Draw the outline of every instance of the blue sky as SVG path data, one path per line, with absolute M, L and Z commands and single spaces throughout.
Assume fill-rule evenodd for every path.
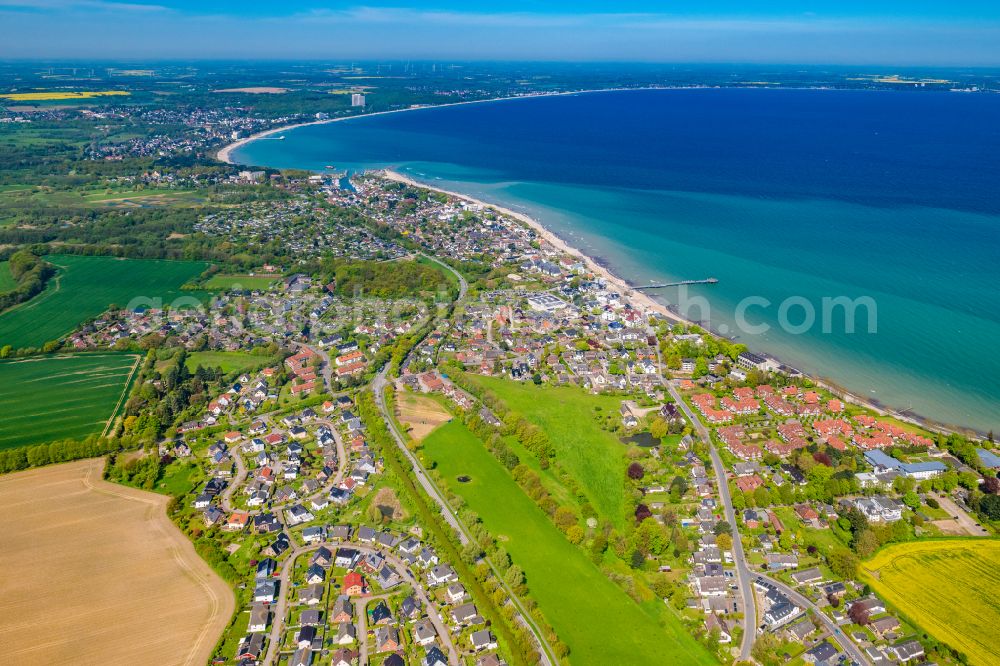
M 415 3 L 404 0 L 360 0 L 356 2 L 192 0 L 0 0 L 0 57 L 5 58 L 349 58 L 700 62 L 1000 66 L 1000 2 L 947 2 L 924 0 L 888 2 L 845 0 L 717 0 L 713 2 L 600 2 L 581 0 L 573 2 L 509 0 L 503 3 L 445 0 Z

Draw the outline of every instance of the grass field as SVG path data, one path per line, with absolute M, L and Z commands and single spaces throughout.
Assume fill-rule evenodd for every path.
M 199 364 L 207 368 L 221 367 L 224 373 L 235 372 L 256 367 L 264 363 L 277 362 L 277 358 L 244 352 L 209 351 L 207 352 L 192 352 L 188 354 L 185 364 L 189 370 L 194 371 Z
M 864 563 L 862 571 L 866 582 L 904 615 L 935 637 L 967 655 L 971 664 L 1000 664 L 1000 645 L 995 638 L 1000 617 L 1000 539 L 942 539 L 906 543 L 889 546 Z
M 218 274 L 211 277 L 205 284 L 205 288 L 209 290 L 227 290 L 237 287 L 242 289 L 259 290 L 264 290 L 280 279 L 280 276 L 258 276 Z
M 0 190 L 0 205 L 14 207 L 30 205 L 103 208 L 123 208 L 194 205 L 204 202 L 204 194 L 194 191 L 169 188 L 157 188 L 85 191 L 75 190 L 59 190 L 43 186 L 38 187 L 23 187 Z
M 98 97 L 113 96 L 127 96 L 131 94 L 126 91 L 53 91 L 49 92 L 18 93 L 0 94 L 0 98 L 7 99 L 13 101 L 41 101 L 64 100 L 86 99 Z
M 424 454 L 434 463 L 451 491 L 461 496 L 482 519 L 489 532 L 502 541 L 516 563 L 525 571 L 531 593 L 560 638 L 571 647 L 570 661 L 575 664 L 644 664 L 665 663 L 710 664 L 716 661 L 692 638 L 663 604 L 639 606 L 609 579 L 556 529 L 542 511 L 521 490 L 506 471 L 462 423 L 454 421 L 441 427 L 423 441 Z M 467 484 L 456 481 L 460 474 L 472 478 Z
M 196 554 L 190 541 L 167 519 L 165 507 L 170 497 L 115 485 L 101 480 L 102 459 L 93 459 L 35 469 L 0 477 L 0 501 L 8 510 L 5 516 L 4 565 L 4 593 L 0 605 L 0 636 L 8 664 L 46 664 L 69 663 L 112 664 L 164 663 L 205 665 L 234 611 L 233 593 Z
M 142 358 L 136 354 L 81 354 L 20 360 L 0 361 L 0 444 L 1 449 L 66 438 L 80 438 L 103 431 L 125 400 L 129 382 Z
M 0 314 L 0 346 L 9 344 L 15 347 L 39 346 L 68 334 L 84 320 L 102 313 L 111 303 L 126 307 L 135 299 L 148 299 L 135 304 L 150 306 L 150 299 L 158 299 L 165 306 L 182 295 L 189 302 L 204 295 L 197 292 L 183 292 L 178 288 L 207 267 L 203 262 L 120 259 L 111 257 L 95 257 L 55 255 L 46 258 L 60 269 L 43 292 L 29 301 Z
M 14 289 L 17 285 L 17 284 L 12 275 L 9 268 L 9 262 L 3 260 L 0 264 L 0 294 Z
M 545 430 L 551 441 L 558 459 L 568 472 L 574 476 L 600 515 L 620 525 L 624 517 L 624 447 L 613 434 L 600 428 L 595 416 L 617 411 L 621 401 L 613 396 L 593 395 L 573 387 L 538 386 L 528 383 L 523 384 L 499 378 L 477 377 L 475 379 L 502 399 L 510 408 Z
M 414 441 L 418 442 L 422 440 L 438 427 L 452 418 L 451 414 L 438 402 L 427 396 L 399 390 L 396 395 L 396 416 Z

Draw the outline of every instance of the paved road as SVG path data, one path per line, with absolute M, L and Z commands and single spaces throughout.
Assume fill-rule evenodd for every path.
M 421 252 L 420 255 L 437 264 L 456 277 L 459 282 L 460 287 L 459 294 L 455 302 L 456 305 L 463 300 L 466 296 L 468 288 L 468 283 L 462 274 L 447 264 L 435 257 Z
M 386 403 L 385 390 L 388 384 L 386 377 L 389 367 L 388 363 L 373 381 L 372 386 L 376 400 L 376 404 L 398 447 L 410 464 L 416 479 L 430 498 L 441 507 L 442 518 L 457 532 L 461 544 L 465 545 L 470 539 L 457 516 L 438 489 L 435 483 L 431 480 L 422 464 L 405 444 L 405 439 L 399 431 Z
M 359 666 L 366 666 L 369 662 L 369 649 L 367 635 L 368 630 L 367 623 L 367 607 L 371 602 L 386 598 L 390 595 L 378 595 L 373 597 L 366 597 L 358 599 L 355 606 L 355 610 L 358 618 Z
M 237 474 L 231 481 L 220 495 L 220 504 L 223 511 L 230 514 L 233 510 L 231 502 L 231 498 L 236 489 L 242 487 L 246 479 L 248 472 L 247 468 L 239 451 L 233 448 L 230 452 L 237 468 Z
M 751 573 L 746 561 L 729 490 L 724 465 L 715 447 L 712 443 L 709 432 L 688 407 L 672 383 L 668 381 L 666 385 L 673 399 L 684 412 L 704 443 L 708 446 L 717 483 L 719 496 L 723 502 L 725 518 L 732 528 L 732 553 L 736 569 L 736 578 L 743 601 L 744 614 L 743 627 L 743 635 L 740 647 L 740 660 L 750 660 L 756 629 L 757 615 Z
M 854 661 L 860 664 L 870 665 L 871 662 L 860 648 L 840 630 L 838 626 L 817 606 L 807 598 L 781 581 L 762 574 L 755 574 L 760 576 L 776 586 L 778 590 L 787 596 L 798 606 L 805 609 L 812 609 L 815 615 L 834 638 L 846 654 Z
M 366 554 L 378 553 L 391 565 L 395 568 L 411 587 L 422 604 L 437 632 L 440 641 L 449 655 L 449 662 L 454 665 L 460 663 L 459 655 L 446 624 L 431 601 L 423 583 L 416 578 L 405 563 L 392 553 L 355 542 L 326 542 L 314 544 L 296 546 L 284 563 L 280 577 L 279 599 L 273 609 L 274 614 L 269 637 L 269 646 L 263 663 L 267 665 L 274 664 L 277 656 L 278 645 L 285 629 L 289 596 L 292 590 L 290 586 L 290 574 L 294 570 L 296 561 L 301 555 L 313 552 L 323 545 L 334 551 L 340 547 L 352 548 Z M 367 660 L 366 634 L 367 626 L 363 611 L 365 605 L 376 599 L 384 598 L 387 594 L 373 597 L 366 597 L 356 600 L 358 620 L 358 639 L 363 657 L 360 662 L 363 666 Z
M 343 439 L 334 422 L 327 419 L 316 419 L 317 426 L 325 425 L 330 429 L 336 444 L 338 456 L 338 467 L 335 475 L 330 478 L 325 485 L 309 496 L 281 503 L 276 502 L 269 505 L 269 509 L 278 509 L 293 503 L 304 503 L 313 499 L 329 493 L 330 489 L 342 482 L 347 470 L 347 453 Z M 236 490 L 243 487 L 249 473 L 238 447 L 234 447 L 230 453 L 237 467 L 237 473 L 220 496 L 220 506 L 228 514 L 234 510 L 231 499 Z M 258 509 L 248 509 L 247 512 L 251 515 L 256 515 L 262 511 Z
M 948 513 L 960 528 L 964 529 L 969 535 L 976 536 L 988 536 L 989 532 L 982 527 L 977 525 L 977 520 L 948 496 L 942 493 L 934 493 L 942 509 Z

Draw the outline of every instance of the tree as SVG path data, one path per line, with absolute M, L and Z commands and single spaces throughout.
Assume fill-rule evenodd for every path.
M 556 525 L 565 532 L 567 530 L 572 526 L 577 524 L 578 520 L 576 514 L 570 509 L 566 507 L 559 507 L 554 514 L 553 519 Z
M 833 548 L 828 556 L 828 563 L 832 571 L 841 578 L 848 579 L 855 579 L 859 565 L 859 560 L 857 556 L 847 548 L 839 547 Z
M 752 655 L 755 661 L 766 666 L 776 666 L 786 660 L 777 657 L 776 652 L 781 644 L 777 636 L 771 633 L 763 633 L 754 640 L 752 648 Z
M 669 423 L 661 417 L 657 416 L 650 422 L 649 431 L 651 436 L 657 439 L 661 439 L 667 435 L 669 431 Z
M 591 558 L 595 563 L 600 562 L 608 545 L 607 537 L 602 533 L 597 533 L 594 537 L 591 543 L 590 548 Z
M 716 544 L 721 551 L 727 551 L 731 549 L 733 541 L 732 536 L 728 533 L 723 533 L 716 536 Z
M 381 508 L 373 502 L 371 502 L 366 510 L 366 517 L 368 520 L 377 524 L 381 524 L 384 520 L 385 516 Z
M 471 540 L 465 544 L 461 550 L 460 554 L 462 561 L 471 566 L 473 564 L 478 560 L 482 553 L 482 552 L 479 546 L 474 540 Z
M 969 471 L 959 473 L 959 484 L 963 487 L 970 490 L 974 489 L 978 487 L 979 477 L 975 472 Z
M 649 507 L 645 504 L 639 503 L 635 510 L 635 517 L 637 522 L 641 522 L 652 516 L 652 513 Z
M 860 602 L 857 602 L 852 605 L 848 611 L 848 615 L 853 623 L 864 626 L 870 623 L 870 614 L 867 608 Z
M 688 487 L 688 483 L 684 477 L 678 475 L 673 478 L 670 485 L 670 493 L 673 500 L 676 496 L 675 502 L 682 498 L 687 491 Z
M 628 477 L 633 480 L 641 480 L 644 476 L 644 470 L 641 464 L 637 462 L 633 462 L 628 466 L 627 473 Z
M 1000 495 L 986 495 L 979 501 L 979 509 L 985 517 L 992 521 L 1000 520 Z
M 983 484 L 983 491 L 988 494 L 996 495 L 1000 494 L 1000 478 L 996 477 L 985 477 Z
M 880 544 L 879 540 L 874 531 L 870 527 L 856 535 L 854 546 L 855 550 L 861 558 L 866 558 L 870 556 L 879 548 Z
M 849 523 L 850 529 L 854 535 L 868 527 L 868 520 L 857 508 L 852 507 L 846 512 L 845 516 Z
M 675 555 L 679 556 L 679 555 L 687 552 L 689 548 L 689 544 L 687 536 L 683 530 L 675 526 L 671 535 L 671 541 L 673 542 L 675 549 Z
M 920 499 L 916 492 L 912 491 L 905 493 L 902 499 L 904 504 L 912 510 L 916 510 L 921 504 Z
M 519 566 L 515 564 L 508 569 L 505 575 L 505 579 L 508 584 L 516 588 L 520 586 L 524 583 L 524 575 L 522 570 Z
M 732 527 L 728 522 L 724 520 L 719 520 L 715 525 L 712 532 L 716 535 L 728 534 L 732 532 Z

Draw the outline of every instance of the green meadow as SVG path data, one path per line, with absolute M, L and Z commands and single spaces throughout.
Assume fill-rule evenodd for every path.
M 0 294 L 14 289 L 17 285 L 10 271 L 9 262 L 5 261 L 0 262 Z
M 640 606 L 613 583 L 576 547 L 569 542 L 470 431 L 461 422 L 453 421 L 433 431 L 421 444 L 428 462 L 433 462 L 449 490 L 460 496 L 482 519 L 488 531 L 502 542 L 516 564 L 524 570 L 532 596 L 559 637 L 571 647 L 570 662 L 576 664 L 645 664 L 662 663 L 713 664 L 714 658 L 687 633 L 677 617 L 659 601 Z M 459 476 L 470 476 L 469 482 L 457 482 Z
M 0 449 L 10 448 L 65 438 L 82 438 L 92 434 L 100 434 L 125 402 L 129 382 L 133 377 L 141 357 L 134 354 L 107 353 L 36 357 L 20 360 L 0 361 L 0 444 Z
M 260 276 L 217 274 L 208 279 L 204 286 L 206 290 L 219 291 L 229 290 L 235 287 L 240 289 L 261 290 L 265 290 L 270 287 L 273 283 L 280 279 L 280 276 Z
M 0 189 L 0 206 L 13 207 L 21 207 L 31 205 L 103 208 L 108 207 L 136 206 L 151 207 L 169 205 L 194 205 L 204 201 L 204 197 L 195 191 L 166 188 L 129 189 L 115 190 L 104 189 L 92 191 L 55 189 L 48 187 L 21 186 Z
M 189 371 L 193 371 L 200 365 L 206 368 L 213 368 L 220 367 L 224 373 L 236 372 L 255 367 L 271 362 L 277 362 L 276 358 L 264 355 L 241 352 L 217 351 L 207 351 L 205 352 L 192 352 L 188 354 L 185 364 Z
M 625 448 L 613 434 L 601 428 L 596 418 L 618 411 L 620 398 L 603 395 L 593 395 L 575 387 L 539 386 L 492 377 L 474 377 L 476 381 L 499 397 L 507 406 L 544 430 L 550 438 L 557 460 L 576 480 L 600 515 L 616 524 L 621 524 L 624 519 L 624 490 Z
M 159 299 L 164 306 L 179 297 L 202 299 L 203 293 L 180 291 L 181 285 L 202 272 L 207 266 L 204 262 L 126 259 L 69 255 L 51 255 L 45 259 L 59 268 L 43 292 L 27 302 L 9 309 L 0 315 L 0 346 L 9 344 L 16 348 L 42 345 L 70 333 L 82 322 L 103 312 L 112 304 L 126 306 L 136 298 Z

